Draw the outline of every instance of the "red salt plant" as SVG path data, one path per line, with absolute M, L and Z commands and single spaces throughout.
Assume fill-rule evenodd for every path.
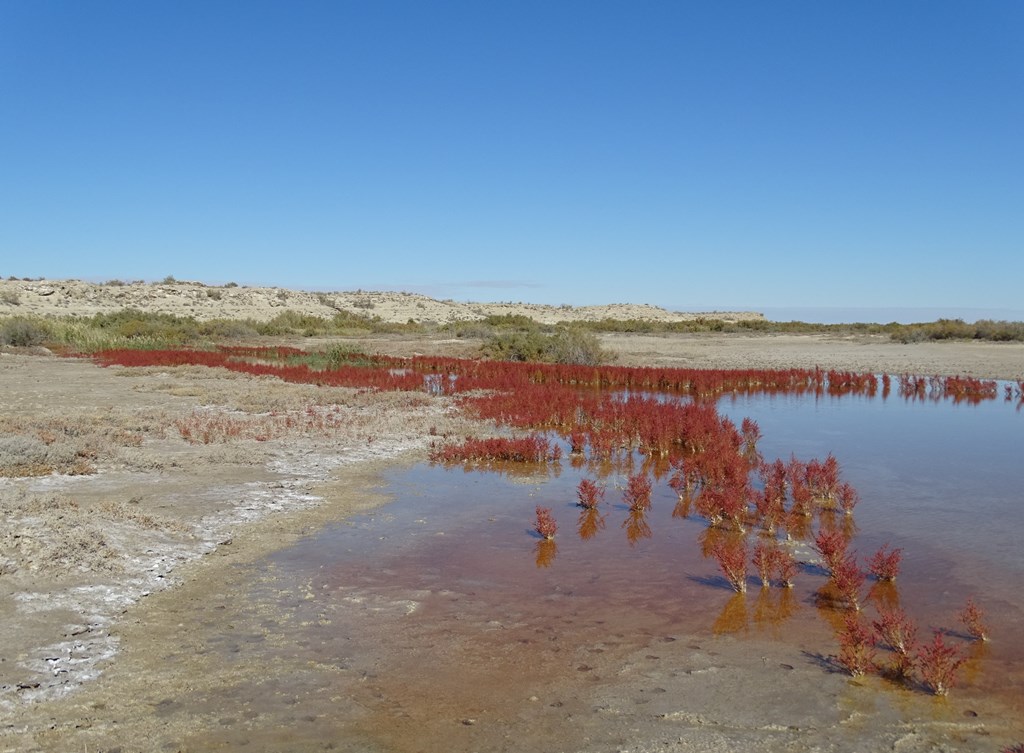
M 785 515 L 783 504 L 779 498 L 771 496 L 765 489 L 762 493 L 753 493 L 754 510 L 756 517 L 764 531 L 770 534 L 774 534 L 778 525 Z
M 759 542 L 754 548 L 752 558 L 752 563 L 756 569 L 763 589 L 771 586 L 771 578 L 773 571 L 775 547 L 764 542 Z
M 552 462 L 560 459 L 562 451 L 559 445 L 552 445 L 544 436 L 532 435 L 527 437 L 515 438 L 500 437 L 480 439 L 471 437 L 459 444 L 441 444 L 432 446 L 430 457 L 433 462 L 460 462 L 470 460 L 524 462 Z
M 746 582 L 747 574 L 747 551 L 744 539 L 719 540 L 711 550 L 711 554 L 717 560 L 722 571 L 731 587 L 738 593 L 745 593 L 747 586 Z
M 672 469 L 672 474 L 669 479 L 668 484 L 677 494 L 681 499 L 687 496 L 698 486 L 699 480 L 696 465 L 681 458 L 674 458 L 669 462 Z
M 758 470 L 759 476 L 764 486 L 763 493 L 753 495 L 755 510 L 763 528 L 771 534 L 785 514 L 786 484 L 786 465 L 778 458 L 772 463 L 761 463 Z
M 874 577 L 880 581 L 891 581 L 895 580 L 898 574 L 902 555 L 902 550 L 897 548 L 890 551 L 886 551 L 889 545 L 885 544 L 871 557 L 868 563 L 868 570 Z
M 813 514 L 813 501 L 814 497 L 810 488 L 801 480 L 795 482 L 791 486 L 792 505 L 790 511 L 792 515 L 801 515 L 809 517 Z
M 577 488 L 577 497 L 579 506 L 586 509 L 592 509 L 597 507 L 603 498 L 605 491 L 604 487 L 599 487 L 594 481 L 587 479 L 582 479 Z
M 861 676 L 866 674 L 874 668 L 875 648 L 873 635 L 859 615 L 847 615 L 844 620 L 843 627 L 838 634 L 840 650 L 837 660 L 839 665 L 845 669 L 853 676 Z
M 762 435 L 759 425 L 755 420 L 745 417 L 741 423 L 741 431 L 744 441 L 748 448 L 752 448 L 761 439 Z
M 958 615 L 965 626 L 969 635 L 976 640 L 988 641 L 988 629 L 985 623 L 983 610 L 975 603 L 972 597 L 969 597 L 963 610 L 960 611 Z
M 838 488 L 838 496 L 839 506 L 847 516 L 852 515 L 855 507 L 859 501 L 859 496 L 855 488 L 850 483 L 843 483 Z
M 835 457 L 830 453 L 823 462 L 813 459 L 807 462 L 803 467 L 803 482 L 810 492 L 810 496 L 830 505 L 836 496 L 839 483 L 839 464 Z
M 891 609 L 879 608 L 880 618 L 871 623 L 878 637 L 887 644 L 894 654 L 894 658 L 890 668 L 893 675 L 903 678 L 909 677 L 913 669 L 914 663 L 914 657 L 917 647 L 917 625 L 905 613 L 902 609 L 896 607 Z
M 839 531 L 821 529 L 815 539 L 814 548 L 819 553 L 826 568 L 833 573 L 846 556 L 848 542 Z
M 798 564 L 792 553 L 788 549 L 780 547 L 776 547 L 772 553 L 772 566 L 775 574 L 784 588 L 792 588 L 794 585 L 794 580 L 798 570 Z
M 811 532 L 811 518 L 798 513 L 787 512 L 780 521 L 780 525 L 786 536 L 787 540 L 801 541 L 810 538 Z
M 586 434 L 580 430 L 576 430 L 569 433 L 568 437 L 570 446 L 570 452 L 574 455 L 583 454 L 586 442 Z
M 536 506 L 536 520 L 534 529 L 539 535 L 545 539 L 552 539 L 555 535 L 557 531 L 557 523 L 554 518 L 550 509 Z
M 645 473 L 639 473 L 629 476 L 626 489 L 624 493 L 624 500 L 628 507 L 633 511 L 644 511 L 650 508 L 651 504 L 651 482 Z
M 948 645 L 944 642 L 940 631 L 935 631 L 933 641 L 920 647 L 916 655 L 916 663 L 919 668 L 923 684 L 936 695 L 946 695 L 951 687 L 955 684 L 957 672 L 965 660 L 959 648 L 953 645 Z
M 1001 753 L 1024 753 L 1024 743 L 1019 743 L 1014 745 L 1006 747 L 1001 750 Z
M 865 580 L 865 576 L 857 564 L 855 554 L 850 554 L 837 563 L 832 570 L 832 581 L 839 595 L 848 605 L 852 610 L 860 611 L 860 590 Z
M 742 420 L 741 427 L 741 432 L 743 439 L 743 455 L 755 468 L 760 460 L 757 448 L 757 443 L 762 437 L 761 431 L 757 422 L 747 417 Z
M 916 645 L 917 626 L 906 614 L 902 609 L 897 607 L 892 609 L 880 608 L 879 613 L 879 619 L 872 623 L 879 636 L 895 652 L 907 654 L 911 653 Z

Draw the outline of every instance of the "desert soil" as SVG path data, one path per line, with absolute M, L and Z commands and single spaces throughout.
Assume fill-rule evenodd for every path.
M 390 702 L 372 667 L 349 667 L 312 653 L 281 626 L 326 618 L 303 613 L 304 589 L 269 589 L 263 601 L 249 596 L 272 577 L 266 558 L 328 524 L 385 503 L 381 472 L 422 462 L 434 437 L 479 432 L 445 398 L 416 394 L 372 394 L 296 385 L 197 367 L 157 370 L 102 369 L 84 361 L 12 351 L 0 354 L 0 463 L 0 591 L 0 751 L 406 750 L 651 750 L 994 751 L 1024 736 L 1024 729 L 1001 708 L 969 695 L 939 701 L 919 693 L 884 703 L 870 680 L 859 684 L 812 661 L 793 662 L 792 647 L 777 642 L 680 634 L 670 625 L 656 625 L 642 648 L 589 655 L 590 683 L 554 670 L 516 671 L 487 680 L 485 662 L 422 678 L 409 666 L 409 684 L 455 686 L 461 673 L 481 684 L 470 696 L 491 699 L 502 708 L 476 717 L 454 705 L 439 719 L 409 705 L 381 715 Z M 709 368 L 808 367 L 1024 379 L 1024 346 L 966 343 L 898 345 L 869 338 L 694 336 L 605 336 L 621 363 Z M 340 628 L 378 640 L 381 654 L 397 662 L 402 630 L 366 611 L 334 617 Z M 468 353 L 474 343 L 376 337 L 359 344 L 369 351 Z M 185 442 L 177 426 L 210 431 L 210 444 Z M 270 665 L 245 661 L 247 646 L 255 642 Z

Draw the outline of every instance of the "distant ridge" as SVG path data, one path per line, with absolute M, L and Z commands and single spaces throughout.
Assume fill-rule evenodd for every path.
M 523 303 L 468 303 L 434 299 L 420 294 L 401 292 L 357 291 L 323 293 L 272 287 L 209 286 L 199 282 L 167 281 L 157 283 L 123 282 L 92 283 L 75 280 L 0 280 L 0 315 L 89 316 L 131 308 L 149 312 L 191 317 L 202 321 L 221 318 L 268 321 L 286 310 L 317 317 L 330 318 L 340 311 L 381 318 L 384 322 L 405 323 L 410 320 L 443 324 L 507 315 L 525 316 L 541 323 L 636 319 L 665 322 L 716 319 L 727 321 L 764 320 L 763 314 L 755 312 L 677 312 L 650 305 L 618 303 L 605 305 L 573 307 Z

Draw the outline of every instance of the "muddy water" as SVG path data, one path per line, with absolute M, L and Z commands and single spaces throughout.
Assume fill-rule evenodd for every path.
M 931 629 L 960 630 L 955 613 L 972 593 L 987 609 L 994 641 L 968 645 L 962 684 L 948 703 L 871 678 L 865 690 L 830 671 L 839 613 L 816 606 L 815 594 L 826 579 L 812 567 L 804 568 L 794 589 L 761 589 L 752 581 L 747 596 L 735 596 L 703 550 L 715 532 L 681 506 L 663 478 L 655 484 L 652 509 L 639 518 L 620 502 L 626 475 L 637 468 L 576 468 L 567 460 L 554 470 L 480 472 L 424 466 L 390 475 L 388 489 L 394 502 L 369 514 L 334 525 L 278 553 L 241 580 L 245 632 L 214 638 L 204 649 L 219 657 L 266 665 L 273 688 L 239 686 L 223 708 L 245 710 L 193 738 L 196 749 L 224 746 L 269 749 L 286 742 L 292 749 L 415 750 L 613 750 L 646 738 L 658 725 L 716 695 L 710 680 L 696 695 L 680 695 L 691 673 L 740 671 L 741 676 L 719 688 L 718 706 L 686 718 L 688 729 L 720 729 L 722 716 L 760 741 L 782 723 L 806 748 L 819 728 L 837 727 L 827 737 L 837 750 L 857 749 L 867 733 L 850 721 L 860 719 L 875 731 L 931 729 L 937 740 L 958 739 L 962 750 L 987 749 L 961 740 L 963 719 L 1004 725 L 1024 716 L 1024 649 L 1021 645 L 1023 561 L 1013 554 L 1024 526 L 1023 473 L 1015 458 L 1024 418 L 1006 405 L 957 406 L 854 399 L 826 400 L 778 398 L 723 403 L 723 412 L 757 419 L 765 436 L 760 448 L 766 457 L 821 457 L 833 451 L 863 499 L 854 516 L 855 547 L 866 556 L 885 541 L 904 549 L 904 567 L 895 587 L 875 586 L 871 597 L 906 607 L 927 635 Z M 599 516 L 586 516 L 575 505 L 575 485 L 581 477 L 601 477 L 607 493 Z M 536 505 L 553 508 L 560 530 L 554 542 L 542 542 L 530 531 Z M 772 723 L 730 709 L 737 695 L 758 700 Z M 799 676 L 785 698 L 773 691 Z M 797 556 L 812 557 L 805 544 Z

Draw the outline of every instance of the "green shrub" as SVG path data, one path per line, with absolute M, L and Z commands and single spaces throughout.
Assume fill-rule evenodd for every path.
M 251 338 L 259 335 L 258 324 L 251 320 L 215 319 L 201 323 L 199 327 L 200 334 L 205 338 L 216 340 L 223 339 L 227 340 Z
M 21 347 L 37 346 L 43 344 L 49 337 L 49 330 L 43 323 L 21 317 L 17 317 L 6 320 L 0 326 L 0 345 L 7 345 Z
M 557 328 L 553 333 L 545 333 L 537 330 L 529 331 L 499 332 L 492 335 L 483 346 L 484 353 L 490 357 L 500 360 L 519 361 L 539 361 L 572 364 L 597 365 L 609 360 L 609 354 L 601 348 L 599 341 L 595 335 L 580 328 L 573 327 Z

